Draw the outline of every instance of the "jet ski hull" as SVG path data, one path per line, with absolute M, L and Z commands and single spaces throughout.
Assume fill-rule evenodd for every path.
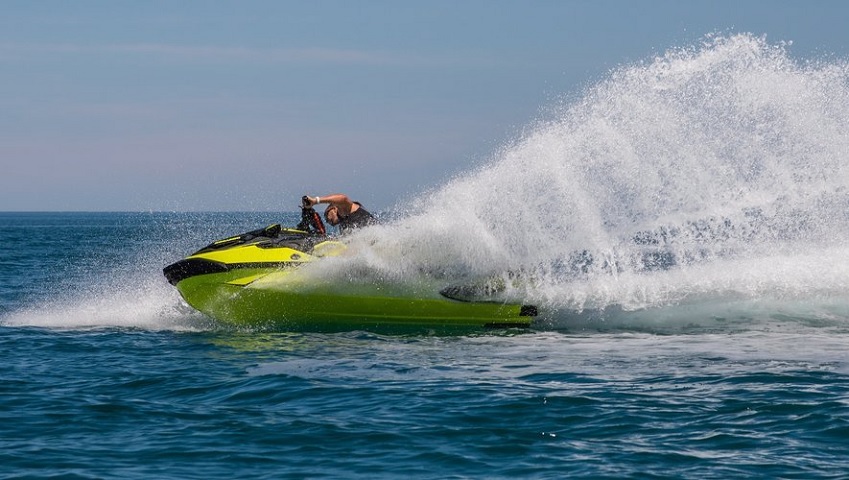
M 532 318 L 521 305 L 477 302 L 464 302 L 441 298 L 382 296 L 377 288 L 374 293 L 348 294 L 325 288 L 305 291 L 300 288 L 287 289 L 284 283 L 271 287 L 260 287 L 239 284 L 242 279 L 259 275 L 264 279 L 278 272 L 264 273 L 256 270 L 247 269 L 236 273 L 205 274 L 185 279 L 176 286 L 189 305 L 218 321 L 240 327 L 268 330 L 312 331 L 376 330 L 408 327 L 444 330 L 448 329 L 529 327 Z
M 494 301 L 467 301 L 450 298 L 440 294 L 440 285 L 429 282 L 411 285 L 376 284 L 372 282 L 359 283 L 349 279 L 337 282 L 316 282 L 305 275 L 301 267 L 304 263 L 318 260 L 316 253 L 335 255 L 345 247 L 337 242 L 315 242 L 298 250 L 291 241 L 270 245 L 255 242 L 246 244 L 227 239 L 215 243 L 188 257 L 165 268 L 165 275 L 189 305 L 219 322 L 239 328 L 282 331 L 313 331 L 320 332 L 357 330 L 376 331 L 406 331 L 410 330 L 461 331 L 490 328 L 528 328 L 536 312 L 534 307 Z

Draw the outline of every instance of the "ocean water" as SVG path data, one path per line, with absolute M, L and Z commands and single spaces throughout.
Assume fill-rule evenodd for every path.
M 540 314 L 531 330 L 456 335 L 234 331 L 190 309 L 162 276 L 161 268 L 216 239 L 274 223 L 295 224 L 292 213 L 0 213 L 0 478 L 779 478 L 847 478 L 849 467 L 849 167 L 849 69 L 844 61 L 794 60 L 783 46 L 747 35 L 706 38 L 703 43 L 620 68 L 578 96 L 564 99 L 486 162 L 421 196 L 420 206 L 402 202 L 377 225 L 349 238 L 355 257 L 307 266 L 321 280 L 414 282 L 422 276 L 470 280 L 501 278 L 506 296 L 539 306 Z

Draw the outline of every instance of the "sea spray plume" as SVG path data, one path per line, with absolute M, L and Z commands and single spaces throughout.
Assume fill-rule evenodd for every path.
M 598 210 L 603 229 L 620 243 L 642 227 L 653 228 L 664 225 L 740 213 L 745 209 L 761 208 L 784 197 L 810 197 L 819 192 L 830 193 L 846 185 L 845 155 L 848 138 L 844 128 L 847 113 L 846 68 L 801 68 L 789 61 L 784 50 L 748 36 L 715 39 L 696 51 L 683 50 L 669 53 L 648 64 L 618 70 L 540 135 L 571 137 L 578 147 L 568 152 L 569 161 L 580 165 L 578 183 L 589 195 L 589 205 Z
M 779 290 L 789 295 L 832 290 L 809 275 L 799 276 L 800 286 L 779 286 L 768 280 L 771 269 L 784 272 L 828 268 L 822 277 L 844 284 L 847 273 L 831 261 L 848 257 L 845 238 L 849 238 L 848 160 L 849 154 L 849 69 L 844 61 L 798 63 L 790 58 L 785 44 L 768 44 L 764 38 L 745 35 L 707 37 L 698 47 L 677 49 L 653 59 L 614 70 L 607 78 L 587 90 L 579 101 L 560 107 L 552 118 L 540 122 L 513 144 L 503 147 L 486 165 L 458 177 L 423 198 L 408 216 L 390 225 L 362 233 L 363 248 L 371 251 L 360 266 L 379 272 L 378 276 L 405 279 L 419 274 L 484 278 L 497 274 L 519 286 L 530 300 L 570 309 L 663 306 L 696 296 L 726 295 L 759 296 Z M 734 275 L 735 261 L 757 271 Z M 828 250 L 831 260 L 819 255 Z M 521 275 L 527 282 L 512 282 Z

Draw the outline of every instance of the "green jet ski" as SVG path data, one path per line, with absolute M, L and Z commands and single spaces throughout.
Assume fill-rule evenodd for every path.
M 312 279 L 301 267 L 308 263 L 347 254 L 347 245 L 326 234 L 320 216 L 311 208 L 302 206 L 302 221 L 294 228 L 285 228 L 278 224 L 214 242 L 189 256 L 164 268 L 164 276 L 193 308 L 222 323 L 249 329 L 319 332 L 361 330 L 382 332 L 416 330 L 441 331 L 466 331 L 489 328 L 528 328 L 538 309 L 532 306 L 497 301 L 486 288 L 440 284 L 431 279 L 413 287 L 347 280 L 338 284 Z

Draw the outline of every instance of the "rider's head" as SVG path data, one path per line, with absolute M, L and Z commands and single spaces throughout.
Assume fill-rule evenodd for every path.
M 339 223 L 340 219 L 338 209 L 334 204 L 329 204 L 324 213 L 325 219 L 330 225 L 335 226 Z

